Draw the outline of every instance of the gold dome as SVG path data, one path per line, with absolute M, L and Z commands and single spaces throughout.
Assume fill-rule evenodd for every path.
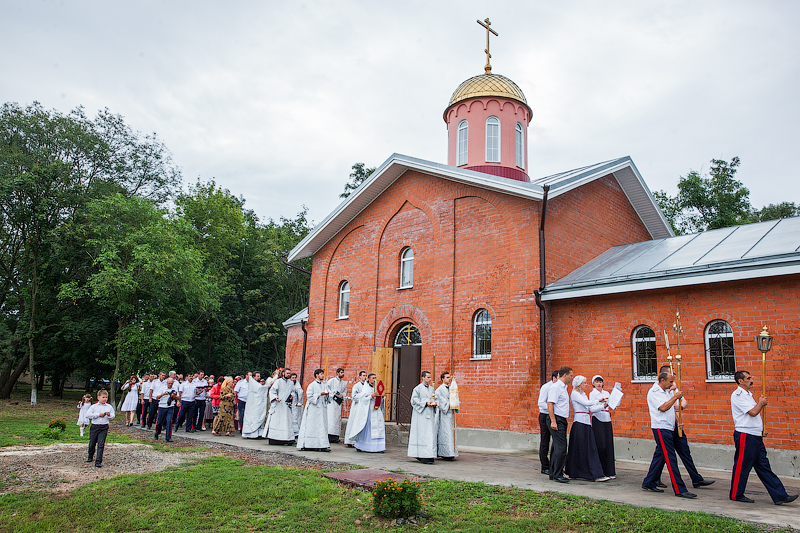
M 457 103 L 474 97 L 495 96 L 508 98 L 522 103 L 531 114 L 531 110 L 521 89 L 511 80 L 501 75 L 493 74 L 482 74 L 466 80 L 460 84 L 451 97 L 448 108 Z

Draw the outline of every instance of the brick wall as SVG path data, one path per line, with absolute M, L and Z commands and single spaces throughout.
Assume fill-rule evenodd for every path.
M 751 371 L 756 381 L 754 396 L 759 397 L 761 390 L 761 354 L 756 348 L 754 338 L 764 324 L 769 325 L 774 338 L 773 350 L 768 354 L 767 395 L 770 400 L 767 412 L 768 447 L 796 449 L 800 433 L 796 414 L 800 408 L 800 399 L 797 394 L 800 365 L 798 354 L 800 346 L 800 276 L 793 275 L 679 288 L 636 292 L 614 295 L 554 301 L 551 306 L 551 338 L 553 353 L 553 366 L 570 365 L 575 373 L 586 375 L 603 374 L 607 388 L 620 381 L 625 393 L 623 404 L 613 416 L 615 436 L 651 438 L 645 395 L 653 383 L 631 383 L 633 377 L 631 335 L 635 326 L 647 324 L 656 332 L 658 365 L 667 363 L 662 331 L 667 330 L 674 356 L 676 336 L 672 328 L 676 310 L 680 311 L 683 330 L 681 344 L 683 388 L 691 405 L 684 415 L 684 423 L 691 440 L 711 443 L 732 444 L 733 425 L 729 403 L 730 395 L 737 386 L 733 383 L 706 383 L 705 326 L 714 319 L 724 319 L 733 329 L 736 368 Z

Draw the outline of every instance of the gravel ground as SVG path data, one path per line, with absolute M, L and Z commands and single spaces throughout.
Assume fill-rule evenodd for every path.
M 221 455 L 241 460 L 247 465 L 285 466 L 317 470 L 339 470 L 353 468 L 350 464 L 313 460 L 275 452 L 246 449 L 231 445 L 206 442 L 202 443 L 173 435 L 173 443 L 158 442 L 169 447 L 168 451 L 157 450 L 147 444 L 128 444 L 106 443 L 102 469 L 94 468 L 94 463 L 85 463 L 88 443 L 88 432 L 87 443 L 60 443 L 44 446 L 16 446 L 0 448 L 0 494 L 30 490 L 45 490 L 55 492 L 65 492 L 94 481 L 124 474 L 141 474 L 159 471 L 212 456 Z M 131 427 L 112 425 L 111 433 L 124 434 L 143 441 L 150 437 L 150 433 Z

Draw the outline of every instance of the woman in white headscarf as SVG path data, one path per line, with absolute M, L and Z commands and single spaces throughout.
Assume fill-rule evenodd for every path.
M 570 397 L 574 413 L 574 417 L 569 437 L 569 443 L 565 471 L 572 480 L 578 478 L 599 481 L 607 481 L 611 478 L 604 475 L 603 470 L 599 457 L 595 439 L 591 424 L 592 413 L 601 411 L 607 404 L 588 399 L 587 393 L 591 387 L 584 376 L 578 375 L 573 378 L 573 390 Z
M 610 411 L 607 407 L 602 410 L 593 413 L 592 428 L 597 446 L 599 458 L 602 466 L 604 475 L 612 479 L 616 479 L 615 464 L 615 456 L 613 436 L 613 430 L 611 420 Z M 604 380 L 601 375 L 595 375 L 592 379 L 592 384 L 593 388 L 590 394 L 589 399 L 601 402 L 608 399 L 610 395 L 607 391 L 603 390 Z

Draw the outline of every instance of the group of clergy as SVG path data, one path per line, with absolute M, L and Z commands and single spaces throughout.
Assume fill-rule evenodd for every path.
M 433 377 L 430 371 L 422 371 L 421 376 L 421 383 L 414 388 L 411 397 L 412 415 L 407 455 L 425 464 L 433 464 L 436 457 L 451 461 L 458 456 L 456 433 L 456 421 L 455 416 L 458 411 L 454 401 L 452 406 L 450 388 L 452 381 L 452 376 L 447 372 L 443 372 L 440 377 L 442 384 L 436 389 L 432 383 Z

